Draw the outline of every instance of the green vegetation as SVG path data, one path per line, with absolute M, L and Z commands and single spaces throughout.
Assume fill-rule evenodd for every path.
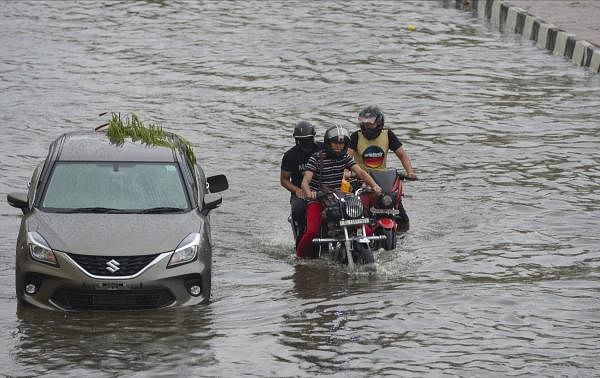
M 107 135 L 112 143 L 122 145 L 127 137 L 134 141 L 140 141 L 145 144 L 151 146 L 165 146 L 173 149 L 178 148 L 182 148 L 185 152 L 188 159 L 194 164 L 196 163 L 196 158 L 193 151 L 192 145 L 185 139 L 171 132 L 164 131 L 162 127 L 156 124 L 152 123 L 146 126 L 142 122 L 137 115 L 133 114 L 123 120 L 120 114 L 112 113 L 108 126 Z

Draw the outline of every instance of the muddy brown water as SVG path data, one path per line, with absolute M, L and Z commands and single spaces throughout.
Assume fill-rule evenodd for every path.
M 3 135 L 0 153 L 0 339 L 0 371 L 8 376 L 144 376 L 171 375 L 196 376 L 360 376 L 371 375 L 416 376 L 596 376 L 600 343 L 600 210 L 600 123 L 600 75 L 592 75 L 513 36 L 501 36 L 466 12 L 443 8 L 438 2 L 171 2 L 155 1 L 88 3 L 49 1 L 7 1 L 0 14 L 0 119 Z M 154 311 L 111 313 L 58 313 L 17 307 L 14 289 L 14 254 L 20 214 L 4 200 L 7 192 L 24 190 L 35 164 L 44 158 L 49 142 L 62 132 L 93 127 L 103 122 L 96 114 L 106 111 L 136 112 L 145 120 L 155 120 L 191 141 L 207 174 L 225 173 L 231 180 L 222 207 L 212 213 L 214 248 L 213 300 L 208 306 Z M 340 123 L 354 130 L 353 121 L 361 106 L 379 104 L 410 155 L 421 181 L 407 183 L 405 202 L 412 224 L 394 252 L 376 252 L 377 275 L 356 274 L 322 261 L 298 262 L 291 257 L 293 246 L 287 220 L 287 195 L 278 183 L 280 157 L 291 144 L 292 125 L 303 118 L 315 123 L 320 137 L 327 126 Z

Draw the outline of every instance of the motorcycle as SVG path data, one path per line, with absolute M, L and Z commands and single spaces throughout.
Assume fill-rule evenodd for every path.
M 397 243 L 397 232 L 408 230 L 408 218 L 402 204 L 402 198 L 404 195 L 402 181 L 409 179 L 406 175 L 399 170 L 392 169 L 388 169 L 383 171 L 370 170 L 369 173 L 377 184 L 383 189 L 383 194 L 377 195 L 370 191 L 363 195 L 363 203 L 367 203 L 368 211 L 373 229 L 373 234 L 379 236 L 386 236 L 380 240 L 376 246 L 387 250 L 395 250 Z
M 365 214 L 364 207 L 360 197 L 367 188 L 360 188 L 354 193 L 344 193 L 340 191 L 318 192 L 317 198 L 321 203 L 323 208 L 322 215 L 323 219 L 319 236 L 313 240 L 313 257 L 326 257 L 333 261 L 345 264 L 352 270 L 358 265 L 365 265 L 373 270 L 374 259 L 371 244 L 385 238 L 383 235 L 375 235 L 367 236 L 366 226 L 371 221 Z M 294 235 L 297 241 L 299 234 L 298 226 L 291 222 Z

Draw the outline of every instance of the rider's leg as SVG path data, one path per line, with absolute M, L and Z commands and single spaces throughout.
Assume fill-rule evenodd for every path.
M 402 202 L 400 202 L 399 207 L 399 214 L 395 216 L 395 218 L 397 225 L 397 231 L 401 232 L 403 231 L 407 231 L 409 228 L 409 218 L 403 206 Z
M 294 222 L 295 228 L 297 232 L 296 246 L 306 227 L 306 212 L 307 202 L 304 200 L 294 196 L 292 196 L 290 200 L 292 221 Z
M 316 202 L 312 202 L 308 204 L 306 212 L 306 221 L 307 225 L 306 230 L 299 243 L 297 248 L 296 255 L 302 258 L 309 257 L 312 246 L 312 241 L 318 234 L 320 229 L 321 223 L 321 214 L 322 208 L 320 203 Z

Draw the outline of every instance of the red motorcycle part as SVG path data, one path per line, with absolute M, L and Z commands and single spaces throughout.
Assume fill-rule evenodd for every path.
M 393 219 L 387 218 L 381 218 L 377 220 L 377 225 L 383 228 L 388 229 L 395 229 L 396 227 L 396 223 Z

